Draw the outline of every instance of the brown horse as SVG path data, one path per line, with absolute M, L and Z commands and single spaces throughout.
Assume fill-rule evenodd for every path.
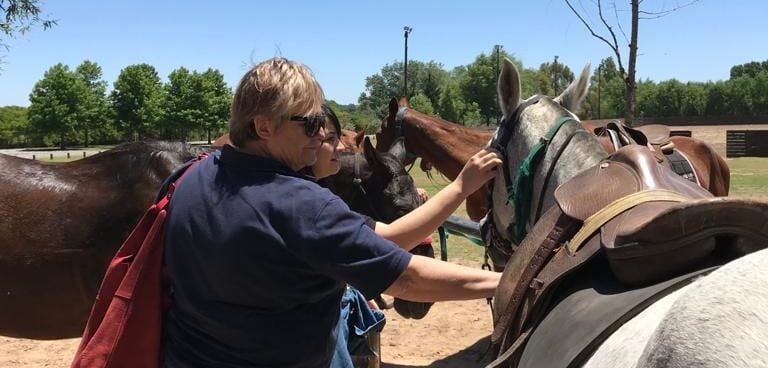
M 689 161 L 697 179 L 699 184 L 715 196 L 727 196 L 729 191 L 730 179 L 730 171 L 726 162 L 710 145 L 696 138 L 681 136 L 672 136 L 668 138 L 673 147 L 685 156 Z M 615 152 L 616 148 L 608 135 L 602 134 L 598 134 L 600 127 L 593 122 L 589 121 L 582 121 L 582 124 L 587 131 L 592 132 L 597 135 L 598 140 L 603 148 L 610 153 Z M 642 131 L 643 127 L 638 128 Z M 670 132 L 666 130 L 667 135 Z
M 417 156 L 422 158 L 422 162 L 427 162 L 435 167 L 450 179 L 454 180 L 470 157 L 476 153 L 488 143 L 494 131 L 467 128 L 435 117 L 424 114 L 409 108 L 407 100 L 403 98 L 399 102 L 393 98 L 389 104 L 389 115 L 383 120 L 380 131 L 376 133 L 377 141 L 377 149 L 385 152 L 398 137 L 403 137 L 405 141 L 405 147 L 410 160 L 405 163 L 410 164 Z M 488 211 L 488 190 L 484 187 L 468 197 L 466 201 L 467 214 L 474 221 L 479 221 Z
M 176 168 L 196 155 L 187 145 L 169 143 L 148 143 L 139 142 L 119 146 L 111 150 L 74 162 L 62 164 L 49 164 L 0 154 L 0 288 L 0 335 L 44 339 L 80 336 L 107 263 L 130 230 L 152 201 L 163 180 Z
M 405 146 L 411 160 L 417 156 L 422 158 L 422 168 L 433 165 L 451 180 L 455 178 L 471 156 L 487 145 L 494 131 L 469 128 L 432 116 L 421 113 L 410 108 L 405 97 L 398 101 L 392 98 L 389 105 L 389 114 L 382 122 L 381 128 L 377 135 L 377 149 L 386 151 L 394 139 L 401 136 L 405 138 Z M 715 152 L 713 148 L 704 142 L 695 138 L 672 136 L 669 141 L 689 160 L 701 186 L 716 196 L 726 196 L 729 190 L 730 174 L 727 164 L 723 158 Z M 489 208 L 487 188 L 482 188 L 467 198 L 466 205 L 468 216 L 474 221 L 480 221 Z M 602 136 L 597 138 L 608 153 L 615 150 L 608 137 Z M 583 122 L 585 129 L 594 133 L 598 127 L 588 122 Z

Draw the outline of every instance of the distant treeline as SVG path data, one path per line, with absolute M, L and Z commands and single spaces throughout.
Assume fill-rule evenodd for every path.
M 130 65 L 122 69 L 109 94 L 99 64 L 86 60 L 74 69 L 62 64 L 53 65 L 35 85 L 30 94 L 29 108 L 14 106 L 0 107 L 0 146 L 64 146 L 114 143 L 139 139 L 200 140 L 214 139 L 226 131 L 232 94 L 219 70 L 191 71 L 181 66 L 169 74 L 167 83 L 162 82 L 155 68 L 147 64 Z M 496 97 L 496 80 L 500 58 L 509 57 L 520 69 L 523 95 L 543 94 L 552 95 L 562 92 L 574 78 L 574 73 L 563 62 L 543 63 L 537 68 L 525 68 L 519 60 L 503 51 L 499 54 L 479 54 L 472 63 L 446 70 L 440 62 L 411 60 L 408 65 L 408 96 L 411 108 L 468 126 L 494 125 L 499 114 Z M 673 79 L 659 82 L 644 79 L 637 83 L 637 114 L 639 118 L 659 117 L 746 118 L 768 115 L 768 61 L 752 62 L 732 67 L 729 80 L 685 83 Z M 375 132 L 386 113 L 389 99 L 403 95 L 403 64 L 397 61 L 383 66 L 380 72 L 366 78 L 365 89 L 360 95 L 357 104 L 342 105 L 330 100 L 345 128 Z M 606 58 L 593 70 L 590 90 L 580 114 L 586 120 L 624 116 L 624 85 L 612 58 Z

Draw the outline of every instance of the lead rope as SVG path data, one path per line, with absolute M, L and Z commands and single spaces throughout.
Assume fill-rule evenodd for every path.
M 484 261 L 481 267 L 482 270 L 492 271 L 492 268 L 489 262 L 488 248 L 486 245 L 484 248 Z M 476 363 L 480 363 L 482 361 L 492 352 L 493 348 L 493 344 L 492 340 L 489 340 L 488 346 L 482 354 L 477 358 Z M 485 299 L 486 300 L 491 312 L 492 329 L 495 328 L 495 313 L 493 303 L 493 296 Z

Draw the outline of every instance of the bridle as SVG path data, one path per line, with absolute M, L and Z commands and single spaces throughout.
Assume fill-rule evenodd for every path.
M 354 155 L 354 162 L 353 183 L 357 190 L 358 195 L 362 195 L 362 200 L 369 210 L 370 217 L 371 217 L 378 221 L 394 221 L 394 218 L 385 218 L 379 210 L 375 206 L 371 198 L 368 194 L 370 188 L 366 189 L 365 184 L 363 180 L 361 167 L 362 163 L 365 159 L 362 153 L 356 152 Z M 407 176 L 410 180 L 410 174 L 403 172 L 399 173 L 393 173 L 393 180 L 400 178 L 405 179 Z
M 508 198 L 507 203 L 513 204 L 515 209 L 515 222 L 506 230 L 510 236 L 511 241 L 507 241 L 504 237 L 494 236 L 492 240 L 505 239 L 503 246 L 512 248 L 510 243 L 520 244 L 527 234 L 526 225 L 535 223 L 541 215 L 544 198 L 556 165 L 565 150 L 576 135 L 587 131 L 576 129 L 569 132 L 564 141 L 555 153 L 551 164 L 547 169 L 542 188 L 536 201 L 536 213 L 533 219 L 529 219 L 533 200 L 533 183 L 534 175 L 539 165 L 545 156 L 552 141 L 566 123 L 573 122 L 580 123 L 572 116 L 568 115 L 558 118 L 548 131 L 531 150 L 519 167 L 514 183 L 511 182 L 511 175 L 506 155 L 502 155 L 504 161 L 503 166 Z M 519 105 L 515 111 L 501 122 L 499 131 L 494 139 L 490 144 L 491 148 L 504 152 L 514 132 L 514 127 L 518 126 L 524 109 L 539 102 L 543 96 L 537 95 Z M 494 228 L 488 230 L 499 232 L 491 220 L 489 226 Z M 500 248 L 496 243 L 492 242 L 496 248 Z
M 353 183 L 357 190 L 363 197 L 362 203 L 363 201 L 370 211 L 371 217 L 377 220 L 383 220 L 375 206 L 370 202 L 372 202 L 368 196 L 367 192 L 364 187 L 361 174 L 361 166 L 362 154 L 358 152 L 354 152 L 354 170 Z
M 412 161 L 410 166 L 407 170 L 408 173 L 414 165 L 418 155 L 408 150 L 405 139 L 405 126 L 404 121 L 406 112 L 409 108 L 404 106 L 399 108 L 397 113 L 395 117 L 394 125 L 395 133 L 394 137 L 393 142 L 402 137 L 403 143 L 406 153 L 406 159 Z

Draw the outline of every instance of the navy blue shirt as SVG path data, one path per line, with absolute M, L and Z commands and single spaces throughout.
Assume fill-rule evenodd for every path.
M 351 212 L 342 200 L 306 177 L 298 174 L 276 161 L 239 152 L 228 145 L 191 170 L 173 194 L 166 226 L 165 260 L 172 287 L 172 303 L 166 320 L 163 355 L 165 367 L 209 366 L 222 367 L 327 367 L 332 357 L 341 298 L 346 282 L 357 288 L 368 298 L 378 295 L 391 285 L 406 268 L 411 255 L 394 244 L 376 235 L 358 214 Z

